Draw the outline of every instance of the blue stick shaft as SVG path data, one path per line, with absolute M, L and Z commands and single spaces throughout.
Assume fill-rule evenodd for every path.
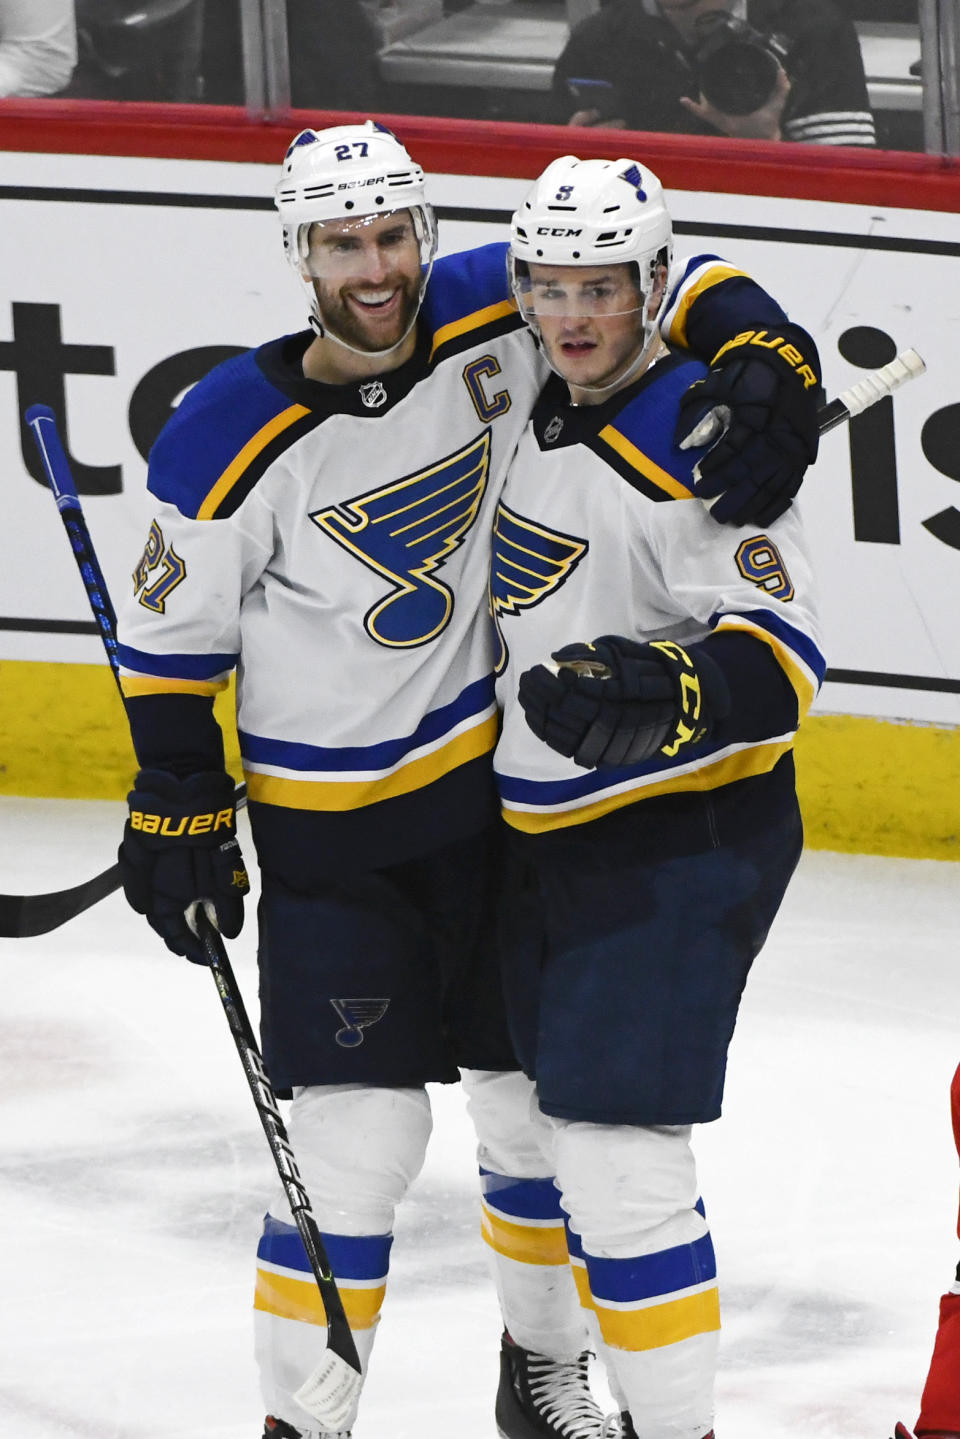
M 327 1320 L 327 1346 L 353 1373 L 353 1378 L 359 1386 L 360 1361 L 333 1272 L 279 1112 L 276 1097 L 268 1077 L 222 940 L 201 910 L 199 924 L 206 955 L 235 1044 L 297 1228 L 319 1290 Z M 25 418 L 33 434 L 42 463 L 68 535 L 118 688 L 120 684 L 115 613 L 84 517 L 69 463 L 59 436 L 55 414 L 49 406 L 37 405 L 28 408 Z M 238 805 L 245 796 L 238 794 Z
M 76 561 L 112 672 L 119 688 L 119 658 L 116 634 L 116 617 L 85 520 L 70 466 L 58 433 L 56 417 L 52 409 L 44 405 L 34 405 L 27 410 L 25 418 L 33 436 L 44 471 L 53 494 Z

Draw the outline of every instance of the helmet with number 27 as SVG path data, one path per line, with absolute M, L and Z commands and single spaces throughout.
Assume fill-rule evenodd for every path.
M 392 132 L 370 119 L 363 123 L 300 132 L 288 146 L 275 192 L 275 204 L 281 219 L 285 256 L 309 291 L 311 323 L 320 336 L 328 331 L 314 281 L 335 281 L 336 252 L 349 247 L 317 243 L 322 227 L 335 225 L 337 237 L 346 236 L 359 248 L 366 238 L 382 230 L 381 219 L 392 214 L 409 213 L 421 266 L 419 293 L 411 324 L 424 294 L 437 245 L 437 230 L 434 212 L 426 198 L 424 173 Z

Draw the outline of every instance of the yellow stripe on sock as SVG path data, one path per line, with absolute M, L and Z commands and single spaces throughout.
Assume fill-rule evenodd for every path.
M 644 1351 L 671 1345 L 696 1335 L 720 1329 L 719 1297 L 717 1287 L 664 1303 L 635 1309 L 610 1309 L 593 1299 L 604 1341 L 612 1347 L 630 1351 Z
M 326 1318 L 319 1289 L 314 1279 L 302 1280 L 258 1268 L 253 1308 L 284 1318 L 292 1319 L 325 1327 Z M 358 1330 L 370 1328 L 377 1322 L 385 1293 L 385 1283 L 368 1288 L 349 1288 L 340 1280 L 338 1286 L 346 1315 L 351 1329 Z
M 522 1263 L 541 1265 L 565 1265 L 569 1262 L 563 1219 L 535 1225 L 526 1225 L 506 1220 L 483 1202 L 481 1230 L 483 1239 L 495 1252 Z

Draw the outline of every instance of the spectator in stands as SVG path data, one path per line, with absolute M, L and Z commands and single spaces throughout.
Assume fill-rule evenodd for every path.
M 833 0 L 614 0 L 574 29 L 555 69 L 553 88 L 569 124 L 621 126 L 637 130 L 679 132 L 839 145 L 876 145 L 858 39 L 852 22 Z
M 0 97 L 33 97 L 50 95 L 63 90 L 69 82 L 77 61 L 77 49 L 74 0 L 0 0 Z

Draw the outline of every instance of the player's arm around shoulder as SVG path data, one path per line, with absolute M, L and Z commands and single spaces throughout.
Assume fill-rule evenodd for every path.
M 708 374 L 692 386 L 679 407 L 675 436 L 678 444 L 695 445 L 705 430 L 710 447 L 698 466 L 695 489 L 702 498 L 714 500 L 710 510 L 716 522 L 735 525 L 769 524 L 789 508 L 819 450 L 818 407 L 822 401 L 821 368 L 815 341 L 807 330 L 789 319 L 779 303 L 742 271 L 710 255 L 676 263 L 671 271 L 671 288 L 661 327 L 669 343 L 690 349 L 709 366 Z

